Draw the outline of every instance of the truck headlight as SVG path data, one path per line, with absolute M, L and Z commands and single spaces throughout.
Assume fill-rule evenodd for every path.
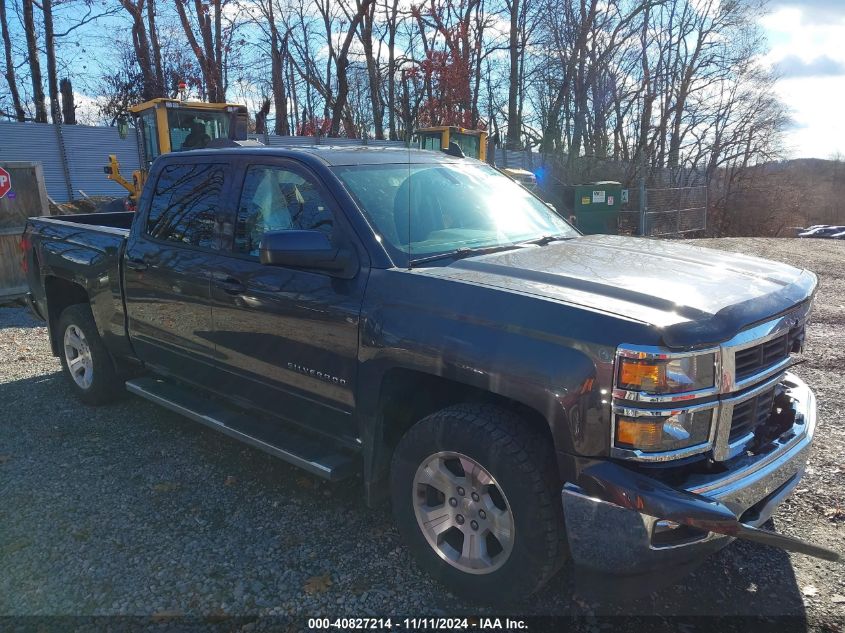
M 637 352 L 620 348 L 617 359 L 616 387 L 620 389 L 651 394 L 670 394 L 696 391 L 714 388 L 716 373 L 716 352 L 710 352 L 687 355 L 655 354 L 648 352 Z
M 713 414 L 712 409 L 691 412 L 667 412 L 666 416 L 643 417 L 643 416 L 631 417 L 617 414 L 614 443 L 617 448 L 635 450 L 650 453 L 672 451 L 704 444 L 709 441 Z

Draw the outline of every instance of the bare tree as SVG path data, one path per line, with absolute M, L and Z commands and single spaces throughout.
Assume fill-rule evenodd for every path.
M 270 111 L 271 104 L 271 100 L 265 97 L 262 102 L 261 108 L 256 112 L 255 119 L 255 132 L 258 134 L 267 134 L 267 127 L 266 123 L 267 117 Z
M 142 83 L 141 93 L 143 100 L 148 100 L 165 95 L 164 73 L 155 19 L 155 9 L 152 0 L 118 0 L 129 15 L 132 21 L 132 41 Z
M 223 12 L 227 0 L 210 0 L 207 4 L 201 0 L 193 0 L 193 13 L 189 16 L 189 0 L 174 0 L 181 25 L 190 47 L 197 59 L 203 78 L 206 95 L 211 102 L 225 102 L 226 86 L 224 68 L 224 47 L 232 32 L 232 24 L 224 33 L 223 22 Z
M 273 0 L 268 0 L 268 18 L 271 34 L 271 77 L 272 89 L 275 111 L 275 134 L 280 135 L 290 135 L 290 129 L 288 119 L 288 100 L 284 67 L 288 52 L 288 42 L 290 31 L 285 32 L 283 36 L 279 34 L 272 8 Z
M 284 15 L 288 7 L 275 0 L 255 0 L 245 6 L 252 18 L 252 22 L 263 35 L 259 48 L 259 59 L 270 59 L 269 74 L 270 89 L 272 96 L 272 104 L 275 111 L 275 133 L 279 135 L 289 135 L 291 131 L 289 117 L 289 78 L 287 74 L 289 47 L 290 28 L 285 24 Z M 266 64 L 260 64 L 259 75 L 266 77 L 267 71 Z M 258 10 L 254 13 L 250 10 L 254 7 Z
M 62 122 L 61 109 L 59 98 L 58 79 L 55 43 L 55 34 L 53 22 L 53 15 L 52 0 L 41 0 L 41 5 L 43 16 L 48 79 L 48 88 L 50 100 L 51 117 L 54 124 Z
M 520 65 L 523 58 L 520 39 L 521 24 L 524 20 L 525 9 L 527 0 L 504 0 L 509 18 L 509 61 L 507 123 L 507 146 L 511 149 L 518 149 L 521 144 L 520 140 L 522 125 L 518 102 L 520 90 Z
M 165 69 L 162 58 L 162 49 L 159 37 L 156 15 L 157 12 L 155 0 L 146 0 L 148 37 L 152 55 L 152 68 L 154 75 L 155 82 L 151 87 L 151 92 L 157 96 L 166 96 L 167 92 L 167 84 L 165 78 Z
M 330 105 L 333 101 L 333 65 L 329 57 L 324 63 L 324 71 L 320 69 L 317 48 L 314 41 L 317 28 L 308 10 L 311 5 L 305 0 L 299 0 L 295 12 L 288 16 L 287 29 L 297 31 L 298 36 L 290 41 L 292 55 L 290 59 L 292 67 L 297 75 L 305 82 L 305 101 L 301 116 L 302 120 L 297 132 L 302 135 L 304 129 L 315 130 L 322 129 L 315 116 L 316 100 L 314 92 L 323 100 L 323 119 L 328 119 Z M 326 22 L 330 25 L 333 19 L 325 10 L 321 10 L 320 16 L 324 31 Z M 329 26 L 328 33 L 332 33 Z
M 387 89 L 387 104 L 389 136 L 391 140 L 397 140 L 396 115 L 396 75 L 397 71 L 396 56 L 396 39 L 398 24 L 398 14 L 399 0 L 385 0 L 384 6 L 387 35 L 388 58 L 386 71 Z
M 68 78 L 63 78 L 60 83 L 60 87 L 62 114 L 62 119 L 65 124 L 70 125 L 76 124 L 76 108 L 74 100 L 74 95 L 72 83 Z
M 384 107 L 381 94 L 381 80 L 380 71 L 378 66 L 379 62 L 375 53 L 374 40 L 374 30 L 376 10 L 376 5 L 374 1 L 368 5 L 361 18 L 359 35 L 365 56 L 371 109 L 376 139 L 384 139 L 384 127 L 383 123 Z
M 41 69 L 37 39 L 37 33 L 34 15 L 34 0 L 23 0 L 23 21 L 26 34 L 28 59 L 32 89 L 32 96 L 35 108 L 35 121 L 46 123 L 47 119 L 46 103 L 43 85 L 43 78 Z
M 512 149 L 538 147 L 556 178 L 569 180 L 612 175 L 630 183 L 643 176 L 684 182 L 694 175 L 712 183 L 720 207 L 728 213 L 757 179 L 754 164 L 775 158 L 785 123 L 784 111 L 758 61 L 766 48 L 755 21 L 764 0 L 416 0 L 408 6 L 397 0 L 172 0 L 117 0 L 101 12 L 91 0 L 16 0 L 25 33 L 18 45 L 10 33 L 5 0 L 0 0 L 0 30 L 3 38 L 6 79 L 13 118 L 47 121 L 44 79 L 54 122 L 72 120 L 73 107 L 60 112 L 60 76 L 76 83 L 62 38 L 117 7 L 127 24 L 113 35 L 116 52 L 99 84 L 103 117 L 113 124 L 136 101 L 171 94 L 178 78 L 187 80 L 190 92 L 213 101 L 225 101 L 227 88 L 255 112 L 255 129 L 286 135 L 291 133 L 406 138 L 418 127 L 435 123 L 488 128 L 492 138 Z M 46 60 L 46 77 L 42 76 L 41 59 Z
M 336 50 L 330 46 L 330 55 L 334 60 L 337 79 L 337 89 L 332 107 L 331 118 L 330 136 L 337 136 L 339 132 L 341 123 L 347 103 L 349 88 L 348 76 L 349 58 L 349 50 L 356 32 L 374 0 L 355 0 L 354 7 L 347 7 L 344 1 L 340 3 L 349 25 L 345 35 L 339 46 Z M 351 136 L 356 136 L 356 127 L 351 117 L 347 117 L 347 133 Z M 332 39 L 330 33 L 328 39 Z
M 26 121 L 26 113 L 23 107 L 17 83 L 17 78 L 14 61 L 5 0 L 0 0 L 0 30 L 2 30 L 2 36 L 4 48 L 5 72 L 5 76 L 9 89 L 14 111 L 14 116 L 17 121 L 22 122 Z

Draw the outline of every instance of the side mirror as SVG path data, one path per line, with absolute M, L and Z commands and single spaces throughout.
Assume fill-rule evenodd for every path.
M 348 279 L 354 277 L 358 269 L 357 259 L 351 249 L 334 247 L 328 236 L 318 230 L 284 230 L 267 232 L 263 235 L 259 246 L 260 262 L 265 265 L 271 265 L 325 271 L 333 276 Z

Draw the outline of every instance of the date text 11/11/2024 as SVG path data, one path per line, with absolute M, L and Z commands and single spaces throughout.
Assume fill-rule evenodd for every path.
M 403 618 L 378 618 L 368 617 L 356 618 L 308 618 L 308 630 L 460 630 L 493 630 L 516 631 L 528 629 L 527 623 L 522 619 L 488 617 L 479 618 L 475 617 L 463 618 L 433 617 Z

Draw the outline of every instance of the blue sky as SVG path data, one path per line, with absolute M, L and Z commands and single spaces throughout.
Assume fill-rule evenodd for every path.
M 795 158 L 808 157 L 829 158 L 837 154 L 845 157 L 845 51 L 845 0 L 772 0 L 768 14 L 759 19 L 767 35 L 771 49 L 764 61 L 773 65 L 780 74 L 776 89 L 791 111 L 793 122 L 786 139 L 788 155 Z

